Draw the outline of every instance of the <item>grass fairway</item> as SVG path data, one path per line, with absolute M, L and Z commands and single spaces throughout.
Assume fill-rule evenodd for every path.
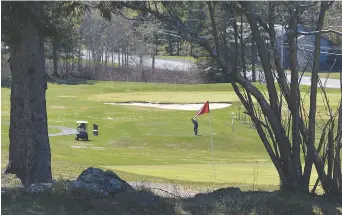
M 187 184 L 195 183 L 212 184 L 242 185 L 251 188 L 253 185 L 259 188 L 263 187 L 272 186 L 272 188 L 279 184 L 279 178 L 272 163 L 268 162 L 267 163 L 261 162 L 250 162 L 236 163 L 212 164 L 180 164 L 158 165 L 129 165 L 107 166 L 103 166 L 103 168 L 128 172 L 144 176 L 141 178 L 156 177 L 160 178 L 163 177 L 175 182 L 179 181 L 180 183 L 189 182 Z M 314 172 L 311 179 L 311 184 L 314 185 L 317 174 Z
M 272 164 L 268 163 L 233 163 L 229 164 L 208 164 L 186 164 L 164 165 L 138 165 L 116 166 L 105 166 L 105 168 L 131 172 L 137 174 L 147 175 L 156 177 L 160 177 L 163 175 L 172 180 L 179 180 L 195 182 L 207 182 L 235 184 L 241 183 L 252 184 L 255 179 L 257 184 L 262 185 L 277 184 L 279 181 L 276 173 Z
M 62 126 L 74 128 L 76 120 L 88 120 L 90 128 L 92 123 L 99 123 L 99 136 L 95 137 L 91 136 L 88 142 L 76 142 L 73 136 L 50 137 L 50 141 L 52 153 L 52 170 L 55 178 L 75 179 L 83 169 L 90 166 L 113 169 L 126 180 L 143 180 L 168 182 L 175 180 L 185 184 L 197 184 L 201 186 L 231 184 L 243 184 L 250 187 L 255 184 L 265 187 L 275 187 L 279 182 L 276 172 L 255 130 L 237 120 L 232 133 L 231 120 L 232 112 L 236 113 L 239 103 L 230 85 L 226 84 L 196 85 L 181 85 L 105 82 L 100 82 L 76 80 L 66 82 L 48 83 L 47 100 L 48 122 L 49 126 Z M 170 110 L 146 107 L 118 106 L 102 104 L 106 102 L 143 101 L 184 103 L 204 102 L 208 100 L 215 102 L 232 102 L 231 107 L 211 111 L 215 158 L 215 176 L 212 161 L 210 141 L 210 127 L 208 115 L 199 116 L 199 136 L 193 136 L 191 119 L 197 111 Z M 3 87 L 2 92 L 1 115 L 2 123 L 1 134 L 2 168 L 7 164 L 9 143 L 8 134 L 10 115 L 10 89 Z M 332 105 L 337 104 L 339 90 L 328 89 L 328 94 Z M 57 133 L 55 129 L 49 129 L 49 133 Z M 317 109 L 324 108 L 323 104 L 319 103 Z M 317 176 L 312 176 L 313 182 Z

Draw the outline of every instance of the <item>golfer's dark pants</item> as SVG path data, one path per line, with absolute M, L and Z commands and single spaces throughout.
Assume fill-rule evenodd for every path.
M 195 125 L 194 130 L 195 135 L 197 135 L 198 131 L 198 126 L 196 126 Z

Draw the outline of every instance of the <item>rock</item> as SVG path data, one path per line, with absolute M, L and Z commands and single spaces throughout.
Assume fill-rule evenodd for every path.
M 118 193 L 125 191 L 129 191 L 134 190 L 128 183 L 120 178 L 113 172 L 108 170 L 104 171 L 98 168 L 89 167 L 81 173 L 77 179 L 69 184 L 68 189 L 69 192 L 74 195 L 87 195 L 103 197 L 104 196 L 114 196 Z
M 37 194 L 40 193 L 51 193 L 53 191 L 52 184 L 53 183 L 34 183 L 36 184 L 32 184 L 24 191 L 27 193 Z

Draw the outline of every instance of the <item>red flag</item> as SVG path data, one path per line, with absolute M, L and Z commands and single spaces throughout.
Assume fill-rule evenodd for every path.
M 209 105 L 209 101 L 208 100 L 196 114 L 195 116 L 197 116 L 203 114 L 210 113 Z

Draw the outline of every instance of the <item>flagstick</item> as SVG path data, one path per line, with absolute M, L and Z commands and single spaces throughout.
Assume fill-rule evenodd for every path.
M 216 171 L 214 159 L 214 150 L 213 141 L 212 126 L 212 119 L 211 114 L 209 111 L 210 125 L 211 140 L 212 154 L 212 160 L 214 168 L 214 180 L 216 180 Z

